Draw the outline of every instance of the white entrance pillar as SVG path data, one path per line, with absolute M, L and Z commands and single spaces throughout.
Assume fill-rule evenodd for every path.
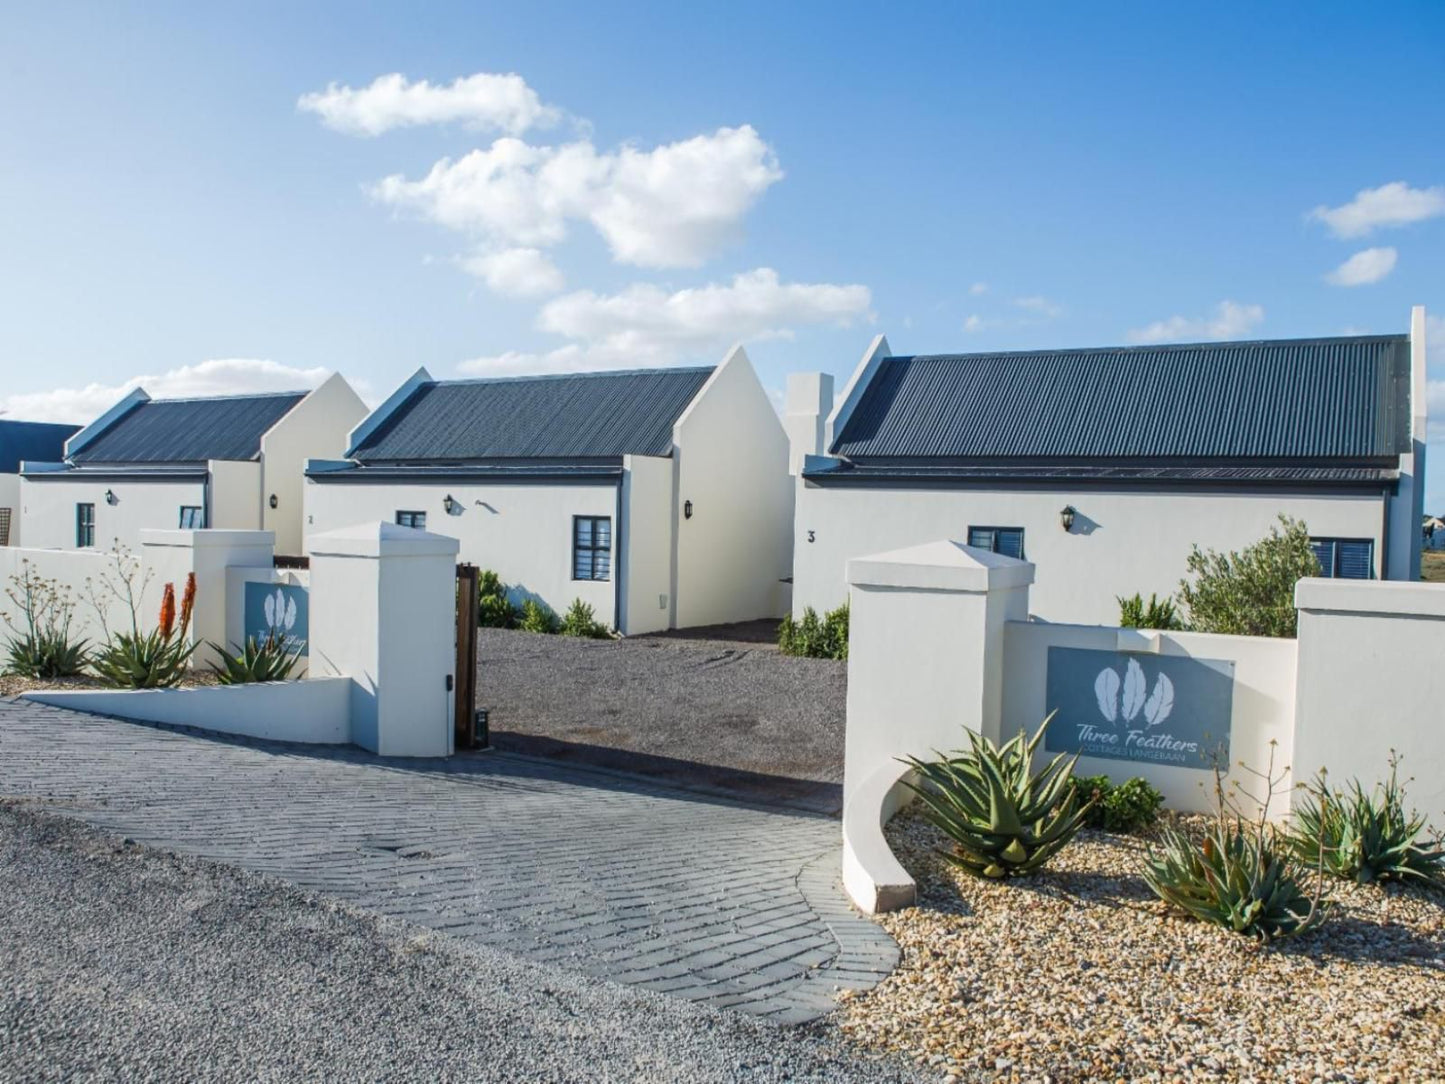
M 1026 620 L 1034 565 L 951 541 L 941 541 L 849 561 L 850 621 L 844 793 L 844 885 L 856 904 L 868 913 L 909 905 L 915 897 L 915 883 L 890 852 L 881 830 L 909 794 L 899 781 L 907 772 L 899 757 L 926 757 L 965 746 L 965 727 L 997 741 L 1001 728 L 1005 622 Z
M 209 644 L 227 645 L 227 569 L 234 568 L 272 569 L 274 562 L 274 535 L 272 531 L 211 529 L 195 530 L 144 529 L 140 533 L 142 566 L 147 588 L 142 601 L 144 609 L 142 630 L 154 628 L 164 584 L 174 584 L 178 607 L 188 574 L 196 575 L 197 592 L 190 641 L 204 645 L 192 657 L 193 667 L 218 662 Z
M 351 738 L 354 743 L 384 756 L 447 756 L 453 751 L 453 694 L 451 690 L 455 660 L 455 565 L 460 543 L 456 539 L 378 521 L 316 535 L 310 539 L 310 675 L 351 677 Z

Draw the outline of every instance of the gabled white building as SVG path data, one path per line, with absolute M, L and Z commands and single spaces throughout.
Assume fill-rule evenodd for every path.
M 460 539 L 460 559 L 496 572 L 510 587 L 514 603 L 535 598 L 561 614 L 576 597 L 593 606 L 596 619 L 627 634 L 779 616 L 787 609 L 793 495 L 784 430 L 744 351 L 739 346 L 717 367 L 436 382 L 421 369 L 353 432 L 345 461 L 309 463 L 306 475 L 307 536 L 363 521 L 383 519 Z
M 26 547 L 56 549 L 125 547 L 137 551 L 140 530 L 190 528 L 259 529 L 275 531 L 277 553 L 301 553 L 303 468 L 307 458 L 340 454 L 349 432 L 367 413 L 367 407 L 338 373 L 313 390 L 287 393 L 183 399 L 153 399 L 139 388 L 66 442 L 63 461 L 23 461 L 20 488 L 22 533 Z
M 1419 579 L 1426 424 L 1425 313 L 1416 307 L 1407 334 L 1292 340 L 923 356 L 894 356 L 882 335 L 873 342 L 820 431 L 810 427 L 809 410 L 832 397 L 800 382 L 791 387 L 788 425 L 800 437 L 817 432 L 823 446 L 803 464 L 795 509 L 794 610 L 834 608 L 847 598 L 845 571 L 849 559 L 947 539 L 1029 560 L 1037 566 L 1031 601 L 1036 616 L 1048 621 L 1113 624 L 1118 620 L 1120 596 L 1176 593 L 1192 547 L 1234 551 L 1260 540 L 1284 514 L 1307 524 L 1325 576 L 1413 580 Z

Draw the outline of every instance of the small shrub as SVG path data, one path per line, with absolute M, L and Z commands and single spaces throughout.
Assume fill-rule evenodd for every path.
M 1165 797 L 1142 777 L 1135 777 L 1115 786 L 1107 775 L 1075 778 L 1075 783 L 1082 798 L 1097 794 L 1097 800 L 1093 805 L 1086 823 L 1088 827 L 1122 833 L 1138 832 L 1154 826 Z
M 1424 840 L 1425 818 L 1406 812 L 1403 787 L 1397 780 L 1397 764 L 1392 756 L 1388 780 L 1370 794 L 1354 779 L 1344 791 L 1330 790 L 1323 773 L 1314 784 L 1305 785 L 1306 796 L 1295 813 L 1288 840 L 1296 857 L 1303 862 L 1319 862 L 1325 874 L 1359 883 L 1412 880 L 1436 886 L 1445 886 L 1445 853 L 1439 840 Z
M 105 684 L 120 688 L 158 688 L 176 686 L 184 677 L 191 658 L 201 644 L 187 644 L 189 628 L 195 594 L 195 577 L 192 573 L 188 578 L 178 629 L 174 588 L 172 584 L 166 584 L 157 628 L 148 634 L 137 630 L 115 633 L 97 653 L 91 664 L 95 673 Z
M 298 644 L 292 649 L 288 649 L 288 642 L 273 632 L 258 643 L 255 637 L 248 637 L 244 647 L 228 651 L 217 644 L 210 644 L 221 658 L 221 665 L 212 667 L 219 684 L 229 685 L 288 680 L 299 662 L 305 644 Z
M 20 574 L 11 577 L 5 593 L 15 611 L 14 622 L 9 612 L 0 616 L 15 634 L 6 643 L 3 673 L 39 680 L 76 676 L 84 672 L 87 661 L 87 641 L 73 638 L 71 631 L 75 602 L 69 591 L 55 581 L 43 579 L 32 570 L 28 560 L 22 560 Z
M 1281 515 L 1279 527 L 1272 527 L 1268 536 L 1242 551 L 1225 554 L 1193 548 L 1186 565 L 1193 581 L 1180 581 L 1180 600 L 1187 611 L 1189 626 L 1199 632 L 1288 638 L 1297 635 L 1297 613 L 1294 603 L 1294 588 L 1299 579 L 1318 576 L 1321 572 L 1304 523 Z
M 577 597 L 572 603 L 567 612 L 562 618 L 559 631 L 562 635 L 587 638 L 610 638 L 611 634 L 607 627 L 595 619 L 594 608 Z
M 1183 626 L 1173 600 L 1169 598 L 1161 600 L 1152 593 L 1146 604 L 1140 593 L 1128 598 L 1119 597 L 1120 614 L 1119 627 L 1164 630 L 1181 630 Z
M 517 608 L 510 602 L 505 586 L 500 580 L 498 574 L 490 570 L 481 570 L 479 574 L 479 600 L 478 621 L 479 627 L 500 628 L 515 628 L 518 620 Z
M 788 655 L 817 658 L 846 659 L 848 650 L 849 610 L 846 603 L 821 618 L 812 607 L 805 608 L 802 618 L 796 620 L 789 615 L 779 624 L 778 643 L 781 652 Z
M 544 604 L 529 598 L 523 605 L 518 627 L 525 631 L 544 634 L 552 634 L 558 631 L 558 620 L 556 614 Z
M 1160 898 L 1199 919 L 1261 942 L 1295 936 L 1319 926 L 1326 918 L 1330 905 L 1322 898 L 1322 876 L 1313 898 L 1303 888 L 1303 867 L 1297 864 L 1287 843 L 1267 821 L 1269 803 L 1282 776 L 1274 776 L 1273 751 L 1267 772 L 1259 773 L 1269 787 L 1257 818 L 1248 821 L 1225 797 L 1222 770 L 1216 764 L 1215 783 L 1217 811 L 1207 830 L 1197 840 L 1174 825 L 1165 829 L 1158 844 L 1149 846 L 1142 871 L 1145 882 Z
M 1052 718 L 1052 714 L 1029 739 L 1023 731 L 1001 748 L 974 731 L 966 731 L 972 749 L 928 763 L 913 757 L 906 760 L 920 778 L 920 784 L 908 784 L 924 804 L 923 815 L 953 841 L 952 849 L 939 852 L 953 864 L 976 876 L 994 879 L 1023 875 L 1038 869 L 1072 839 L 1092 811 L 1093 799 L 1080 803 L 1080 792 L 1070 776 L 1077 757 L 1055 756 L 1039 774 L 1032 771 L 1032 757 Z

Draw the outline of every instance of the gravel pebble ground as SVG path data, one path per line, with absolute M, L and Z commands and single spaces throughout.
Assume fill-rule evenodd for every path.
M 24 692 L 39 690 L 59 690 L 72 691 L 108 688 L 98 678 L 88 675 L 72 677 L 40 680 L 11 675 L 0 675 L 0 698 L 14 697 Z M 217 684 L 215 676 L 210 671 L 194 671 L 181 682 L 181 687 L 195 687 Z
M 372 915 L 229 866 L 161 853 L 30 808 L 0 806 L 0 1080 L 290 1081 L 449 1080 L 510 1081 L 911 1081 L 917 1071 L 894 1059 L 852 1047 L 827 1025 L 781 1030 L 753 1019 L 548 968 Z
M 1379 888 L 1330 882 L 1338 910 L 1320 930 L 1266 949 L 1173 912 L 1153 896 L 1137 872 L 1145 843 L 1133 838 L 1084 831 L 1035 878 L 1004 884 L 981 881 L 955 870 L 934 853 L 943 836 L 913 813 L 904 813 L 888 827 L 890 843 L 921 886 L 920 905 L 882 917 L 903 950 L 902 965 L 872 992 L 845 996 L 842 1030 L 859 1041 L 902 1052 L 955 1078 L 1015 1080 L 1437 1081 L 1445 1078 L 1445 894 L 1417 888 Z
M 479 638 L 478 705 L 490 710 L 490 725 L 501 747 L 551 756 L 565 751 L 519 741 L 528 738 L 575 744 L 579 759 L 663 776 L 684 784 L 717 775 L 735 791 L 738 781 L 704 769 L 713 767 L 775 778 L 775 791 L 786 796 L 817 794 L 824 783 L 832 793 L 842 780 L 846 697 L 846 662 L 782 656 L 773 646 L 734 640 L 714 640 L 664 636 L 597 641 L 482 628 Z M 631 758 L 616 762 L 586 754 L 586 748 L 640 753 L 676 762 L 653 765 Z M 746 797 L 769 798 L 767 787 Z

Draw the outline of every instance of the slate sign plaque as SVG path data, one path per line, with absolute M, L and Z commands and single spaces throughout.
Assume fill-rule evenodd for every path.
M 1046 683 L 1047 710 L 1058 712 L 1046 735 L 1045 748 L 1052 752 L 1078 752 L 1090 757 L 1145 762 L 1208 771 L 1216 761 L 1228 768 L 1234 674 L 1234 661 L 1059 647 L 1048 648 Z
M 285 641 L 289 650 L 304 649 L 309 632 L 308 589 L 299 585 L 249 582 L 244 585 L 244 637 L 254 638 L 259 644 L 272 634 Z

